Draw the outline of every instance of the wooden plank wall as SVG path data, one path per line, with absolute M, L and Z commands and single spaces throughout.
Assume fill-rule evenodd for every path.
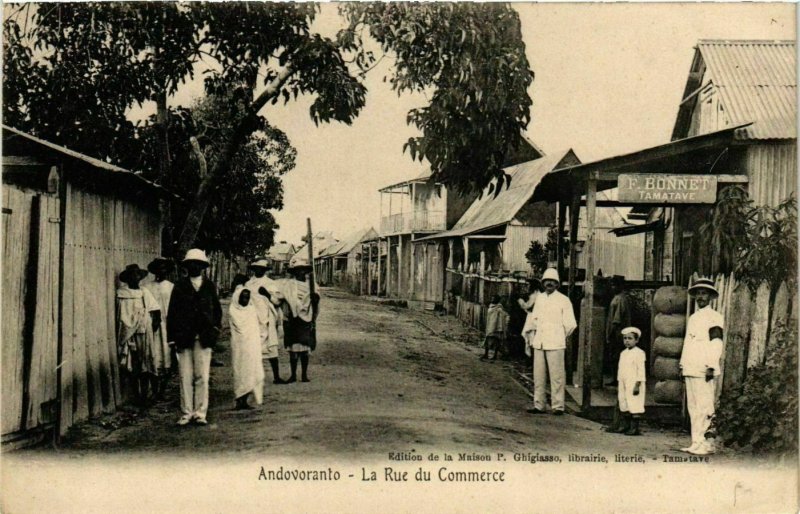
M 39 195 L 39 222 L 35 236 L 38 240 L 37 248 L 36 295 L 29 378 L 28 385 L 29 396 L 25 428 L 32 428 L 42 424 L 55 422 L 55 409 L 43 409 L 43 406 L 57 399 L 58 318 L 59 312 L 60 214 L 60 199 L 54 195 Z
M 57 397 L 58 310 L 60 215 L 59 200 L 56 196 L 3 184 L 3 255 L 2 292 L 2 397 L 3 401 L 2 434 L 7 435 L 54 421 L 55 409 L 48 408 Z
M 25 302 L 27 265 L 30 253 L 31 215 L 32 199 L 34 195 L 3 184 L 2 188 L 4 213 L 2 214 L 3 236 L 2 305 L 2 391 L 2 434 L 16 432 L 22 425 L 22 409 L 24 354 Z
M 136 263 L 143 268 L 152 259 L 160 254 L 161 223 L 157 208 L 153 206 L 145 206 L 114 196 L 89 192 L 68 183 L 66 188 L 64 262 L 63 318 L 61 423 L 60 428 L 62 433 L 75 422 L 106 412 L 112 412 L 125 397 L 121 390 L 115 338 L 115 290 L 118 284 L 117 277 L 127 264 Z

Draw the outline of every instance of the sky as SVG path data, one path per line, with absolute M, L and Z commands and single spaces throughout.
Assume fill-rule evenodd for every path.
M 572 147 L 583 163 L 668 142 L 694 53 L 694 46 L 699 39 L 796 39 L 795 4 L 745 3 L 661 4 L 613 4 L 513 3 L 519 13 L 527 54 L 535 78 L 529 92 L 533 101 L 531 122 L 527 128 L 528 134 L 546 154 Z M 305 232 L 306 218 L 310 217 L 315 231 L 332 231 L 339 239 L 368 226 L 380 227 L 380 188 L 418 175 L 427 168 L 402 151 L 403 142 L 418 132 L 404 122 L 409 109 L 427 104 L 422 95 L 396 95 L 382 79 L 392 68 L 389 56 L 366 77 L 367 105 L 351 126 L 337 123 L 315 126 L 307 112 L 312 99 L 307 96 L 285 105 L 281 102 L 262 111 L 272 124 L 285 131 L 298 153 L 296 167 L 284 177 L 284 210 L 274 213 L 280 226 L 275 240 L 297 242 Z M 326 4 L 313 27 L 325 35 L 333 35 L 340 21 L 334 4 Z M 186 104 L 201 92 L 198 87 L 181 91 L 173 102 Z

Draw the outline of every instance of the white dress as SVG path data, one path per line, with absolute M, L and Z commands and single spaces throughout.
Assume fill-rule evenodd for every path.
M 645 400 L 646 378 L 645 374 L 646 360 L 646 355 L 644 351 L 635 346 L 631 348 L 623 350 L 620 355 L 617 378 L 618 382 L 618 398 L 620 407 L 620 411 L 635 414 L 640 414 L 645 412 Z M 638 395 L 633 394 L 634 389 L 637 382 L 641 382 Z
M 261 328 L 261 342 L 263 358 L 277 358 L 280 345 L 283 343 L 283 318 L 281 310 L 278 306 L 284 298 L 283 293 L 280 288 L 280 283 L 265 276 L 263 277 L 252 277 L 244 284 L 251 292 L 251 298 L 256 307 L 260 310 Z M 271 294 L 269 300 L 257 292 L 262 286 Z
M 150 280 L 141 284 L 142 289 L 148 290 L 152 295 L 160 306 L 161 318 L 161 323 L 158 329 L 154 333 L 155 343 L 153 349 L 153 354 L 154 364 L 160 373 L 170 369 L 172 364 L 171 361 L 169 343 L 166 330 L 169 304 L 174 284 L 168 280 L 164 280 L 160 282 Z
M 150 292 L 146 289 L 131 289 L 126 283 L 116 290 L 117 344 L 119 365 L 128 371 L 135 374 L 141 373 L 158 374 L 158 369 L 154 356 L 155 341 L 150 313 L 161 309 L 159 304 Z
M 252 300 L 254 295 L 251 291 L 251 300 L 246 307 L 239 304 L 239 297 L 245 288 L 239 285 L 232 296 L 229 308 L 229 318 L 231 337 L 232 362 L 234 383 L 234 397 L 239 398 L 252 392 L 256 403 L 261 404 L 263 400 L 263 393 L 264 373 L 261 355 L 261 336 L 259 310 Z

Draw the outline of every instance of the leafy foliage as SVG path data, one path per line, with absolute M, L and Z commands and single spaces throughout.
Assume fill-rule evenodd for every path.
M 283 188 L 281 177 L 294 168 L 296 152 L 285 134 L 262 119 L 258 130 L 251 135 L 247 143 L 238 150 L 222 183 L 216 183 L 209 209 L 210 215 L 205 217 L 197 237 L 197 245 L 210 250 L 216 250 L 229 255 L 251 256 L 263 252 L 272 245 L 276 223 L 270 211 L 283 208 Z M 191 152 L 189 138 L 197 135 L 207 162 L 214 163 L 218 160 L 228 133 L 233 130 L 237 119 L 241 116 L 243 106 L 229 95 L 225 97 L 210 96 L 199 101 L 192 109 L 182 110 L 173 114 L 169 138 L 179 143 L 172 146 L 172 167 L 165 181 L 165 186 L 178 191 L 195 191 L 201 180 Z M 179 228 L 188 213 L 187 205 L 174 205 L 172 223 Z M 157 137 L 154 124 L 141 132 L 144 147 L 152 147 Z M 143 153 L 142 168 L 154 174 L 156 155 Z
M 739 186 L 730 186 L 721 191 L 717 204 L 710 212 L 708 220 L 700 227 L 700 232 L 707 242 L 706 247 L 713 249 L 712 262 L 712 272 L 734 272 L 754 290 L 764 281 L 768 282 L 774 291 L 781 282 L 789 281 L 791 287 L 797 282 L 797 206 L 793 195 L 776 207 L 766 206 L 753 206 L 752 201 L 748 199 L 746 190 Z
M 526 260 L 528 261 L 535 276 L 541 275 L 547 267 L 548 257 L 548 253 L 543 245 L 537 239 L 531 242 L 530 246 L 525 255 Z
M 715 421 L 719 438 L 727 445 L 744 451 L 759 452 L 775 452 L 796 455 L 798 448 L 798 367 L 797 324 L 793 321 L 777 328 L 777 336 L 768 348 L 765 363 L 749 369 L 741 390 L 726 391 L 721 398 Z
M 365 104 L 366 89 L 362 81 L 376 59 L 361 37 L 365 27 L 384 52 L 393 52 L 396 64 L 390 81 L 397 92 L 422 91 L 432 94 L 429 106 L 411 111 L 407 120 L 423 132 L 406 144 L 413 158 L 429 159 L 435 178 L 459 192 L 480 191 L 496 177 L 499 188 L 510 180 L 500 169 L 507 153 L 519 144 L 519 132 L 530 121 L 530 99 L 526 91 L 532 80 L 516 12 L 502 4 L 344 4 L 340 10 L 349 26 L 333 40 L 310 31 L 318 9 L 315 4 L 281 2 L 137 3 L 74 3 L 6 5 L 4 9 L 3 119 L 16 127 L 81 152 L 131 168 L 149 161 L 144 155 L 158 150 L 159 181 L 180 182 L 185 178 L 162 176 L 172 168 L 170 145 L 185 146 L 188 125 L 176 128 L 187 114 L 178 109 L 166 110 L 166 98 L 198 71 L 204 71 L 206 94 L 235 104 L 227 128 L 215 137 L 208 175 L 200 180 L 183 226 L 180 248 L 195 244 L 206 212 L 221 213 L 211 204 L 226 185 L 242 185 L 230 180 L 239 151 L 253 143 L 252 134 L 266 129 L 260 112 L 267 103 L 287 102 L 301 94 L 313 95 L 309 113 L 315 123 L 334 121 L 351 123 Z M 131 106 L 155 100 L 159 116 L 140 127 L 126 117 Z M 154 124 L 158 132 L 155 144 L 143 146 L 140 140 Z
M 341 9 L 350 26 L 339 34 L 339 41 L 343 48 L 357 53 L 356 62 L 363 70 L 373 64 L 375 58 L 363 48 L 360 29 L 365 26 L 384 52 L 396 55 L 394 73 L 387 79 L 398 94 L 407 91 L 431 92 L 429 106 L 409 111 L 408 122 L 421 130 L 423 136 L 410 138 L 405 147 L 413 158 L 430 161 L 434 180 L 446 184 L 450 189 L 462 193 L 481 192 L 493 177 L 498 179 L 495 194 L 511 179 L 500 169 L 509 150 L 518 148 L 520 131 L 529 124 L 531 101 L 526 91 L 533 79 L 522 40 L 519 17 L 509 5 L 495 3 L 345 3 Z
M 529 248 L 526 252 L 525 257 L 529 263 L 535 276 L 540 276 L 546 269 L 551 258 L 556 255 L 558 242 L 558 231 L 556 226 L 552 226 L 548 231 L 546 245 L 542 245 L 539 241 L 532 241 Z

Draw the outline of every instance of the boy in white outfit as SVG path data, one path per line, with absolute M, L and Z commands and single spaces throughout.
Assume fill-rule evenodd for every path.
M 636 346 L 641 335 L 641 331 L 637 328 L 631 326 L 621 330 L 622 338 L 625 349 L 620 354 L 617 372 L 618 388 L 618 399 L 622 422 L 620 427 L 612 431 L 632 436 L 640 435 L 639 422 L 645 410 L 645 390 L 646 378 L 645 374 L 646 360 L 645 352 Z

